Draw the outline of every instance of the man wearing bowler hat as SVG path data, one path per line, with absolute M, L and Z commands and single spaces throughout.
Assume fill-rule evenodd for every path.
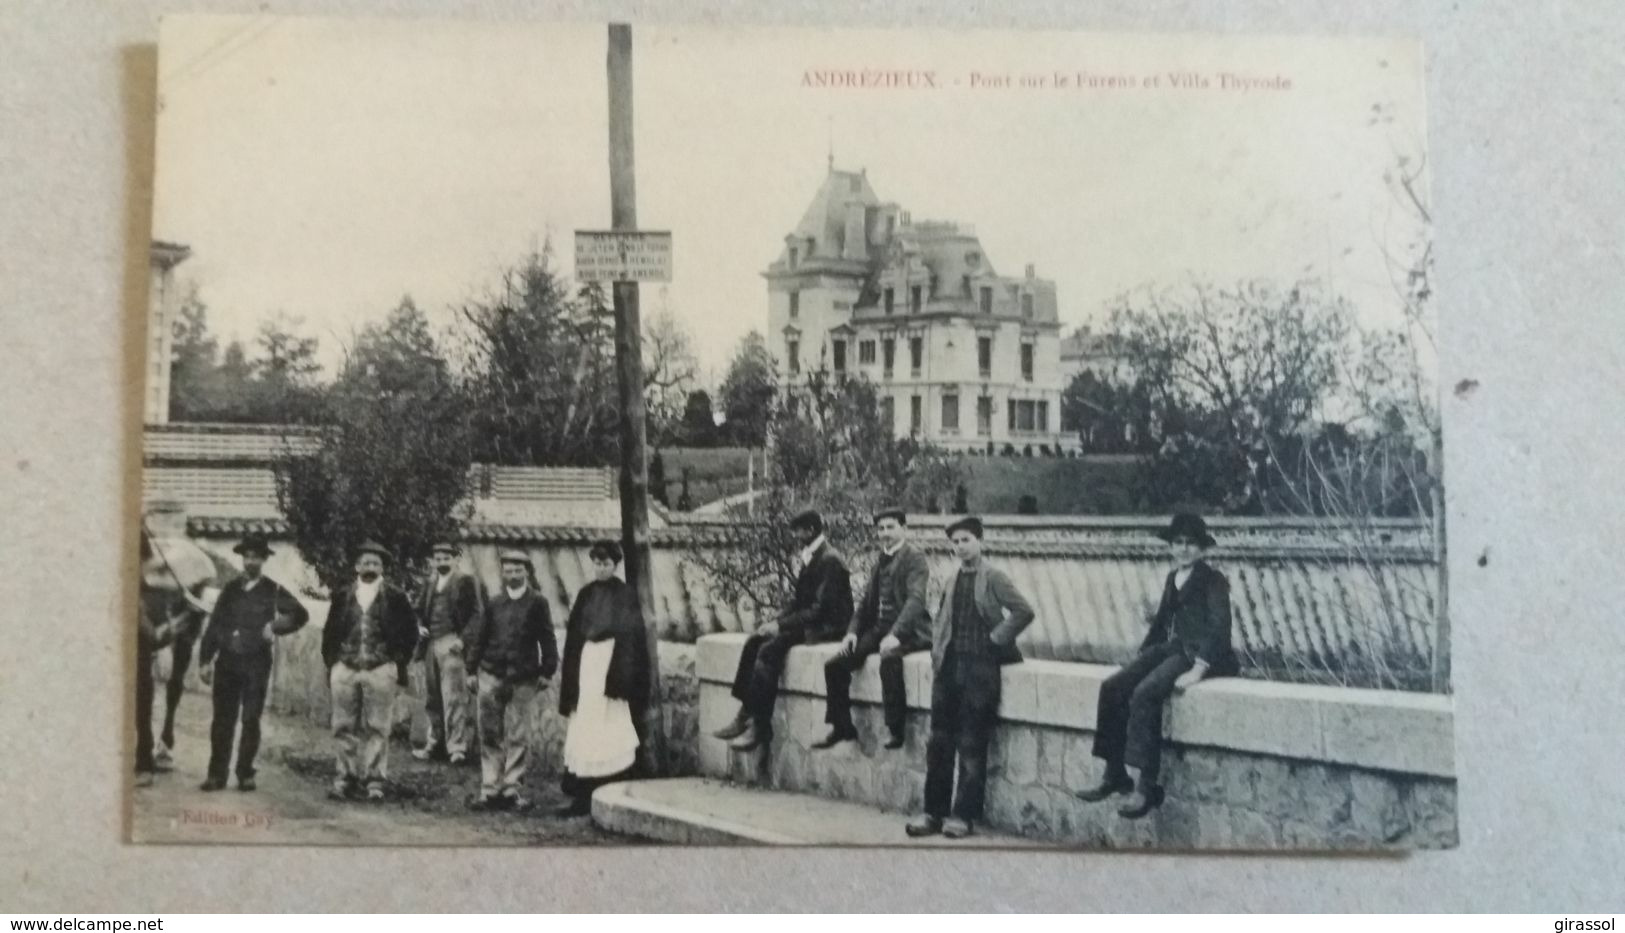
M 480 588 L 473 576 L 457 569 L 458 546 L 450 542 L 437 542 L 431 549 L 434 571 L 424 585 L 419 601 L 419 651 L 424 662 L 429 733 L 427 745 L 411 753 L 419 760 L 449 760 L 452 765 L 463 765 L 468 755 L 469 724 L 463 637 L 478 613 L 482 612 Z
M 276 637 L 293 633 L 307 622 L 309 613 L 290 591 L 262 574 L 265 562 L 273 553 L 264 535 L 248 535 L 233 549 L 242 559 L 243 573 L 222 587 L 201 638 L 199 653 L 199 678 L 212 688 L 213 712 L 210 761 L 203 791 L 216 791 L 225 787 L 239 715 L 242 725 L 235 770 L 240 791 L 255 790 L 254 762 L 260 742 L 260 720 L 267 695 L 272 663 L 272 644 Z
M 1101 801 L 1120 794 L 1133 794 L 1117 811 L 1125 818 L 1136 819 L 1146 816 L 1164 801 L 1159 776 L 1163 708 L 1168 698 L 1210 676 L 1236 673 L 1238 665 L 1231 643 L 1231 608 L 1227 578 L 1201 558 L 1215 542 L 1200 515 L 1180 512 L 1158 536 L 1168 543 L 1174 566 L 1167 576 L 1151 627 L 1135 658 L 1103 683 L 1099 693 L 1093 754 L 1107 763 L 1101 783 L 1076 795 L 1089 802 Z M 1126 767 L 1139 769 L 1138 781 L 1131 778 Z
M 731 748 L 744 751 L 767 746 L 771 740 L 771 717 L 777 699 L 778 685 L 792 646 L 833 641 L 841 637 L 854 612 L 850 575 L 843 555 L 827 542 L 822 515 L 809 509 L 791 518 L 790 529 L 801 548 L 798 555 L 800 568 L 789 603 L 776 621 L 760 625 L 742 648 L 732 694 L 742 704 L 733 720 L 713 735 L 730 741 Z
M 908 836 L 925 836 L 940 832 L 951 839 L 968 836 L 984 813 L 988 747 L 997 719 L 1002 690 L 1002 665 L 1022 661 L 1015 639 L 1035 618 L 1032 607 L 1005 573 L 991 566 L 982 555 L 984 528 L 980 519 L 966 516 L 946 528 L 960 564 L 956 576 L 945 589 L 934 621 L 932 642 L 933 682 L 923 812 L 905 826 Z
M 337 775 L 328 795 L 335 799 L 354 799 L 364 793 L 369 800 L 383 800 L 387 781 L 388 738 L 393 724 L 393 706 L 402 673 L 412 657 L 418 638 L 418 626 L 410 598 L 383 577 L 392 556 L 384 546 L 370 539 L 357 548 L 354 580 L 333 593 L 322 642 L 323 659 L 328 668 L 332 700 L 332 726 L 337 745 Z
M 500 553 L 502 590 L 493 596 L 468 630 L 464 646 L 470 689 L 476 691 L 481 752 L 481 778 L 479 795 L 468 803 L 475 810 L 526 810 L 532 805 L 522 792 L 536 713 L 536 696 L 558 669 L 559 655 L 548 602 L 534 587 L 532 561 L 524 550 L 508 549 Z

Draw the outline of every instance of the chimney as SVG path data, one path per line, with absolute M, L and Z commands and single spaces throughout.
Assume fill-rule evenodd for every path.
M 847 202 L 843 252 L 842 258 L 849 260 L 864 261 L 868 260 L 866 220 L 866 210 L 862 202 Z
M 1036 268 L 1034 263 L 1027 263 L 1025 269 L 1025 277 L 1028 279 L 1034 279 Z

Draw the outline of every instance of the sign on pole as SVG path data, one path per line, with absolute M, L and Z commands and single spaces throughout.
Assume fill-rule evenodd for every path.
M 672 277 L 672 239 L 669 231 L 593 231 L 577 230 L 575 236 L 575 278 L 581 282 L 670 282 Z

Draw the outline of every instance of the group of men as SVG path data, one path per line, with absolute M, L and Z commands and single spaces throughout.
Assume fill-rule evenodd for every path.
M 887 751 L 904 746 L 907 710 L 902 658 L 929 649 L 933 671 L 923 812 L 905 824 L 908 836 L 967 837 L 984 816 L 988 749 L 998 718 L 1004 665 L 1022 660 L 1015 640 L 1034 619 L 1034 610 L 1010 577 L 983 557 L 984 524 L 976 517 L 961 518 L 946 528 L 958 565 L 933 614 L 926 601 L 931 569 L 923 552 L 908 539 L 906 514 L 891 507 L 872 516 L 879 552 L 861 600 L 854 602 L 848 562 L 828 541 L 822 516 L 812 510 L 796 515 L 789 524 L 799 546 L 798 571 L 791 598 L 777 620 L 761 625 L 742 647 L 732 691 L 740 706 L 734 719 L 713 734 L 740 752 L 770 748 L 778 686 L 791 649 L 799 645 L 838 642 L 837 652 L 825 663 L 827 735 L 812 747 L 826 750 L 859 737 L 851 715 L 850 683 L 869 657 L 878 653 Z M 1199 515 L 1177 514 L 1160 536 L 1170 545 L 1173 564 L 1149 631 L 1133 661 L 1102 684 L 1092 753 L 1106 762 L 1102 782 L 1076 794 L 1091 803 L 1128 795 L 1118 812 L 1129 820 L 1144 817 L 1163 802 L 1159 763 L 1163 706 L 1169 697 L 1208 676 L 1235 673 L 1227 580 L 1201 557 L 1215 542 Z
M 478 723 L 481 790 L 469 803 L 478 810 L 527 809 L 531 803 L 521 792 L 527 765 L 536 693 L 558 669 L 558 652 L 548 602 L 535 590 L 531 558 L 520 549 L 501 552 L 502 590 L 487 601 L 477 580 L 457 568 L 458 546 L 448 541 L 432 546 L 433 572 L 415 600 L 386 577 L 394 556 L 383 545 L 369 540 L 356 548 L 352 579 L 334 589 L 320 645 L 330 687 L 336 773 L 328 795 L 337 800 L 384 799 L 388 785 L 388 748 L 396 699 L 414 659 L 424 662 L 429 739 L 413 757 L 459 765 L 468 762 L 471 725 Z M 275 640 L 303 628 L 310 613 L 290 591 L 263 573 L 273 550 L 262 535 L 249 535 L 233 549 L 241 557 L 242 573 L 225 584 L 211 609 L 185 590 L 178 599 L 143 583 L 137 682 L 137 771 L 142 785 L 168 766 L 152 749 L 153 654 L 166 644 L 175 646 L 163 748 L 173 747 L 173 714 L 192 644 L 180 635 L 192 620 L 208 615 L 198 647 L 199 679 L 212 690 L 211 752 L 203 792 L 226 788 L 235 745 L 238 790 L 254 792 L 261 719 L 269 687 Z
M 907 710 L 902 659 L 929 650 L 933 670 L 923 812 L 906 823 L 908 836 L 968 836 L 984 815 L 988 748 L 998 720 L 1003 665 L 1021 661 L 1016 639 L 1033 620 L 1035 611 L 1009 576 L 983 557 L 984 524 L 976 517 L 961 518 L 946 528 L 958 565 L 933 611 L 928 604 L 929 561 L 909 538 L 905 512 L 887 507 L 872 516 L 879 553 L 860 600 L 854 599 L 847 560 L 827 539 L 823 518 L 812 510 L 795 515 L 789 526 L 800 548 L 793 594 L 776 620 L 761 625 L 743 646 L 732 690 L 741 705 L 733 720 L 714 734 L 741 752 L 769 748 L 779 683 L 791 649 L 804 644 L 838 643 L 825 665 L 828 733 L 813 747 L 826 750 L 858 738 L 849 700 L 851 680 L 873 654 L 878 656 L 888 751 L 904 746 Z M 388 784 L 388 748 L 396 696 L 415 657 L 425 664 L 429 740 L 413 757 L 463 764 L 469 759 L 470 720 L 477 723 L 482 781 L 470 805 L 480 810 L 525 810 L 531 805 L 523 793 L 537 693 L 558 669 L 559 657 L 548 602 L 536 590 L 530 557 L 520 549 L 500 552 L 502 590 L 487 601 L 476 579 L 457 570 L 458 547 L 447 541 L 433 546 L 433 572 L 415 601 L 384 576 L 393 559 L 387 548 L 370 540 L 356 549 L 353 579 L 334 589 L 321 641 L 331 694 L 337 770 L 329 795 L 340 800 L 384 798 Z M 1161 804 L 1160 761 L 1162 710 L 1169 697 L 1209 676 L 1236 673 L 1227 580 L 1201 557 L 1215 542 L 1199 515 L 1179 513 L 1160 536 L 1170 544 L 1172 563 L 1150 628 L 1133 660 L 1102 684 L 1092 753 L 1106 762 L 1101 782 L 1076 794 L 1089 802 L 1127 795 L 1119 814 L 1140 819 Z M 200 679 L 213 688 L 211 751 L 204 792 L 225 788 L 235 740 L 238 788 L 252 792 L 274 640 L 302 628 L 309 614 L 291 592 L 262 573 L 272 548 L 262 536 L 249 536 L 236 547 L 243 573 L 226 584 L 209 613 L 199 648 Z M 159 770 L 152 743 L 152 652 L 168 641 L 177 645 L 163 740 L 171 746 L 175 687 L 191 647 L 178 637 L 205 609 L 190 593 L 166 603 L 144 587 L 139 641 L 143 668 L 137 681 L 138 773 Z

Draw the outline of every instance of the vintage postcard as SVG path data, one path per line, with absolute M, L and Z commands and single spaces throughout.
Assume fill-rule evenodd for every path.
M 1454 847 L 1458 837 L 1422 49 L 1404 39 L 742 28 L 177 16 L 162 24 L 145 406 L 131 834 L 138 843 L 500 845 L 679 843 L 1324 851 Z

